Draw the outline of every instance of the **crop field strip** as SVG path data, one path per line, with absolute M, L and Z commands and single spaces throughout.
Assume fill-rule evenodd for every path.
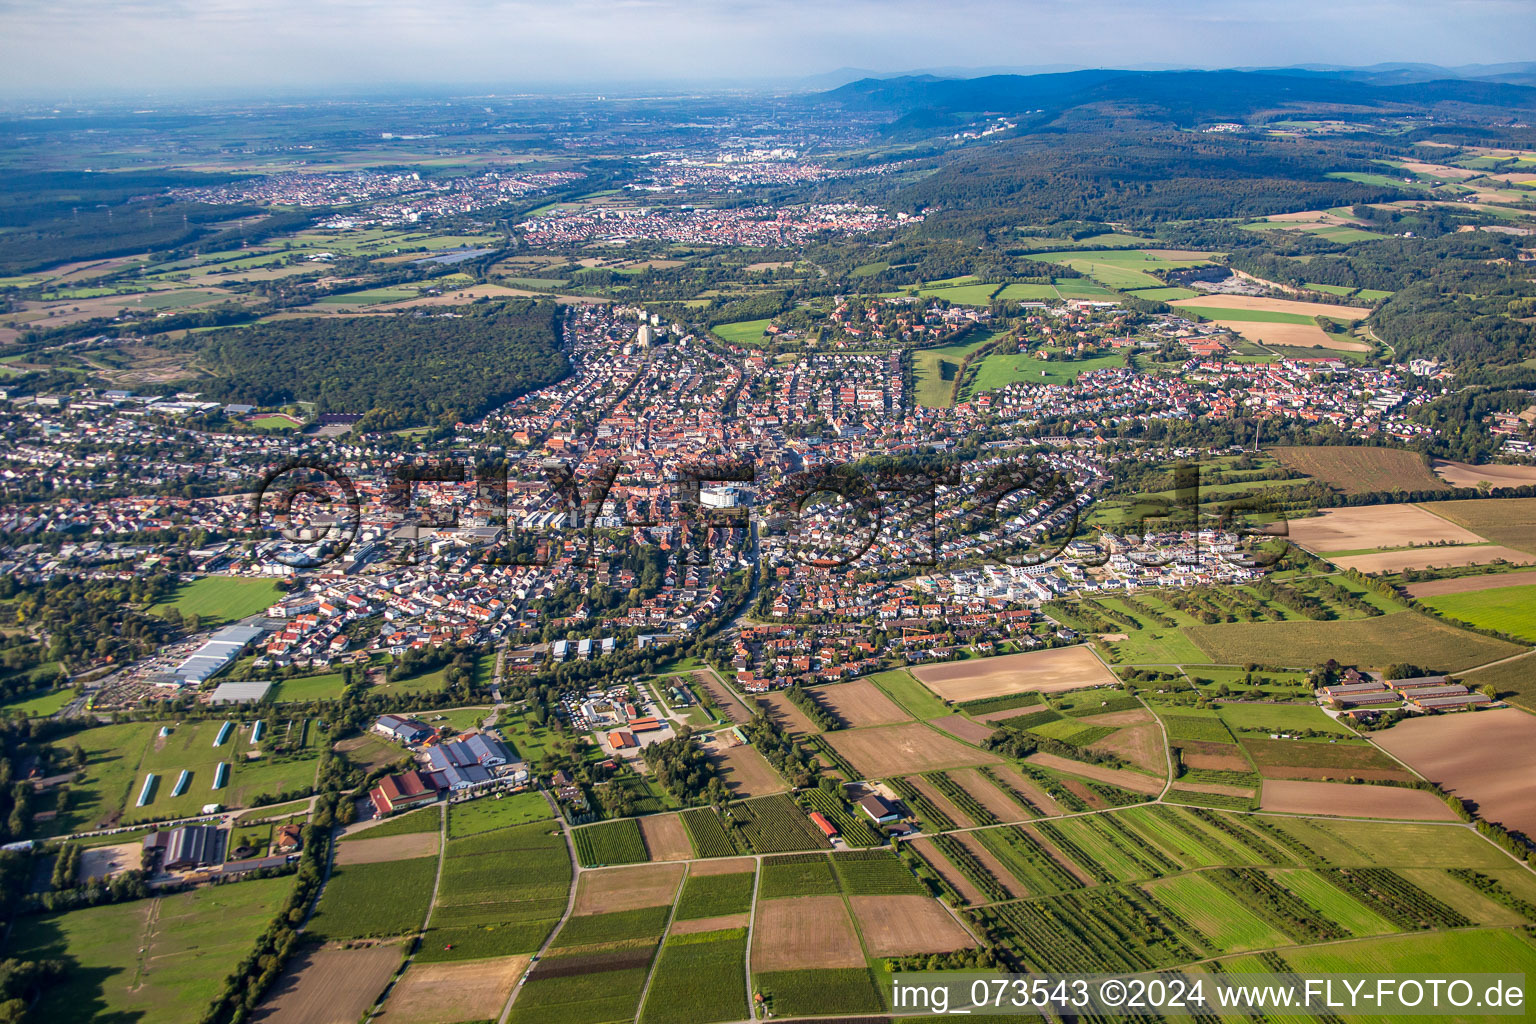
M 572 838 L 581 867 L 588 867 L 643 862 L 650 858 L 639 823 L 635 818 L 628 818 L 615 821 L 580 827 L 572 830 Z
M 468 959 L 536 951 L 565 912 L 573 872 L 565 841 L 559 830 L 544 822 L 507 828 L 447 842 L 432 925 L 424 937 L 417 958 L 424 962 Z

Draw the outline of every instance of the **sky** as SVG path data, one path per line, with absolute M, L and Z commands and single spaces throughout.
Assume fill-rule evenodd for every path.
M 0 95 L 67 98 L 114 93 L 153 95 L 465 84 L 527 89 L 634 84 L 786 83 L 848 67 L 890 72 L 929 68 L 1073 66 L 1096 67 L 1231 67 L 1326 63 L 1354 65 L 1406 61 L 1452 65 L 1536 59 L 1536 0 L 541 0 L 0 0 Z

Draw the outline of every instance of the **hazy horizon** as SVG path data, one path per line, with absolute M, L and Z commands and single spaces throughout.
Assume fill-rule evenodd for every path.
M 1286 6 L 1237 0 L 1185 0 L 1155 8 L 1130 0 L 1033 0 L 1005 5 L 967 0 L 936 7 L 907 0 L 852 0 L 833 9 L 801 0 L 616 0 L 575 0 L 556 9 L 515 0 L 334 0 L 328 3 L 239 0 L 60 0 L 45 6 L 0 0 L 0 95 L 11 98 L 274 93 L 474 87 L 522 92 L 579 88 L 670 89 L 782 85 L 851 67 L 886 74 L 932 69 L 1104 67 L 1280 67 L 1301 64 L 1371 65 L 1379 63 L 1494 64 L 1531 59 L 1529 41 L 1536 38 L 1536 5 L 1514 0 L 1410 0 L 1302 0 Z

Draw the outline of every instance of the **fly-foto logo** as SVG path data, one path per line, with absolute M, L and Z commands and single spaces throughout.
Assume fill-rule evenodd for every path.
M 1251 568 L 1271 567 L 1283 555 L 1286 525 L 1277 508 L 1258 498 L 1204 504 L 1198 464 L 1178 464 L 1169 491 L 1120 499 L 1124 512 L 1117 527 L 1089 529 L 1089 513 L 1102 479 L 1083 486 L 1068 473 L 1035 457 L 994 461 L 974 473 L 962 464 L 826 464 L 781 476 L 760 486 L 756 465 L 743 459 L 683 464 L 670 472 L 666 486 L 636 515 L 618 483 L 624 464 L 610 461 L 583 473 L 564 460 L 544 460 L 535 476 L 512 481 L 504 462 L 471 464 L 463 459 L 405 461 L 389 468 L 380 508 L 365 510 L 349 474 L 323 460 L 295 458 L 263 474 L 253 496 L 248 523 L 264 539 L 259 555 L 294 569 L 319 569 L 351 552 L 366 520 L 388 535 L 389 559 L 399 565 L 419 564 L 430 542 L 445 538 L 474 547 L 485 564 L 542 566 L 561 556 L 591 567 L 602 531 L 673 529 L 684 565 L 704 564 L 722 547 L 743 555 L 759 531 L 781 539 L 784 553 L 803 565 L 826 569 L 889 564 L 932 566 L 978 556 L 1024 568 L 1064 561 L 1099 566 L 1117 554 L 1150 569 L 1216 557 Z M 705 491 L 741 485 L 751 488 L 751 505 L 706 503 Z M 463 499 L 418 502 L 427 491 L 440 492 L 446 485 Z M 523 507 L 515 512 L 510 499 L 514 482 Z

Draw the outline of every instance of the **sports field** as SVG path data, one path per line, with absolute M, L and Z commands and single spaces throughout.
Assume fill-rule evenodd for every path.
M 151 614 L 164 614 L 170 607 L 175 607 L 183 617 L 196 614 L 207 624 L 244 618 L 263 611 L 281 598 L 283 593 L 272 580 L 216 576 L 210 576 L 178 587 L 168 601 L 152 606 L 149 610 Z

